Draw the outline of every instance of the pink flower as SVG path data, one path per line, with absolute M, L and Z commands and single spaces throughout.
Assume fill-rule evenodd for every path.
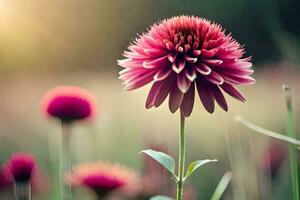
M 103 162 L 96 162 L 92 163 L 86 163 L 76 166 L 73 170 L 71 174 L 67 175 L 67 181 L 73 186 L 82 186 L 90 189 L 96 193 L 99 197 L 103 197 L 108 195 L 114 191 L 119 191 L 123 192 L 127 194 L 132 194 L 136 192 L 138 187 L 137 180 L 138 180 L 137 176 L 134 171 L 128 169 L 119 165 Z
M 0 168 L 0 192 L 3 189 L 10 187 L 13 183 L 13 181 L 11 177 L 10 172 L 6 169 L 8 168 L 2 167 L 4 168 Z
M 36 171 L 36 162 L 34 156 L 30 154 L 26 153 L 17 153 L 13 154 L 8 162 L 5 167 L 9 172 L 14 181 L 19 182 L 29 182 L 35 173 Z
M 95 114 L 97 109 L 96 106 L 96 97 L 86 90 L 77 87 L 65 86 L 60 86 L 49 91 L 44 97 L 42 103 L 43 107 L 43 111 L 48 115 L 52 117 L 57 118 L 66 123 L 74 122 L 74 121 L 87 119 L 92 118 Z
M 269 145 L 263 154 L 262 160 L 261 162 L 261 166 L 264 171 L 268 173 L 273 177 L 276 176 L 277 173 L 285 159 L 286 159 L 287 155 L 286 149 L 280 144 L 274 143 L 270 145 Z
M 169 110 L 174 113 L 180 108 L 181 112 L 187 117 L 191 114 L 194 105 L 195 85 L 204 108 L 210 113 L 214 113 L 215 101 L 219 104 L 222 109 L 228 111 L 228 106 L 222 91 L 243 102 L 245 98 L 236 88 L 237 85 L 251 84 L 256 81 L 248 75 L 252 74 L 250 58 L 243 58 L 244 52 L 243 47 L 229 34 L 227 36 L 221 26 L 217 24 L 202 18 L 190 16 L 177 16 L 153 25 L 147 32 L 141 35 L 129 46 L 129 50 L 124 52 L 125 59 L 118 61 L 118 64 L 124 68 L 120 73 L 120 79 L 124 81 L 126 91 L 139 88 L 149 83 L 153 82 L 146 103 L 146 108 L 157 107 L 161 105 L 169 94 Z

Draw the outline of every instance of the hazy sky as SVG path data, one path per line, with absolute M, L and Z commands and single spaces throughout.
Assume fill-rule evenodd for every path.
M 255 20 L 264 4 L 260 4 L 252 9 L 253 4 L 245 0 L 230 0 L 226 1 L 220 0 L 213 1 L 209 0 L 191 0 L 187 1 L 177 0 L 109 0 L 105 1 L 95 0 L 0 0 L 0 69 L 26 69 L 31 68 L 35 69 L 68 68 L 88 67 L 109 70 L 117 70 L 116 59 L 121 58 L 121 53 L 136 36 L 158 20 L 180 14 L 196 15 L 208 18 L 219 22 L 239 40 L 242 44 L 246 44 L 246 49 L 251 55 L 255 54 L 256 59 L 275 55 L 276 48 L 271 46 L 272 42 L 269 32 L 264 31 L 269 28 L 264 25 L 264 20 Z M 256 48 L 259 43 L 261 48 Z M 258 33 L 258 37 L 252 33 Z M 265 51 L 266 47 L 270 50 Z

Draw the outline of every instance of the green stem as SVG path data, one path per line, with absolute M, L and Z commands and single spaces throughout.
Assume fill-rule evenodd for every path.
M 70 171 L 72 167 L 71 160 L 71 150 L 70 145 L 71 129 L 71 125 L 68 123 L 66 123 L 62 122 L 62 131 L 61 140 L 60 159 L 60 195 L 62 200 L 71 200 L 72 198 L 72 194 L 71 185 L 67 184 L 63 184 L 65 183 L 64 179 L 65 175 L 66 172 Z
M 295 200 L 299 200 L 299 186 L 298 175 L 297 156 L 297 150 L 294 146 L 290 144 L 289 147 L 289 155 L 291 172 L 291 176 L 293 191 L 293 199 Z M 296 135 L 294 127 L 294 120 L 292 108 L 292 103 L 291 90 L 290 86 L 286 85 L 282 88 L 285 90 L 286 94 L 286 98 L 287 116 L 287 134 L 289 137 L 296 138 Z
M 176 199 L 178 200 L 182 200 L 183 198 L 183 193 L 184 179 L 184 175 L 185 157 L 185 118 L 183 114 L 181 112 L 180 121 L 180 130 L 179 149 L 179 156 L 178 175 L 177 188 L 177 192 Z
M 20 183 L 16 182 L 14 185 L 15 195 L 15 199 L 18 200 L 31 200 L 31 187 L 30 182 Z

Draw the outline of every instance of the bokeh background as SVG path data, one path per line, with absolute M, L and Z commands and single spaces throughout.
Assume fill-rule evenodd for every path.
M 94 160 L 109 160 L 123 164 L 135 169 L 142 175 L 144 159 L 139 151 L 150 146 L 166 149 L 172 155 L 176 157 L 179 114 L 170 114 L 165 103 L 159 109 L 145 110 L 144 105 L 148 88 L 144 88 L 130 93 L 124 91 L 117 74 L 120 69 L 115 60 L 122 58 L 122 52 L 131 41 L 156 21 L 176 15 L 188 14 L 204 17 L 218 22 L 240 42 L 244 44 L 248 55 L 252 55 L 257 83 L 251 86 L 240 88 L 248 98 L 245 104 L 229 99 L 230 111 L 226 114 L 218 108 L 213 115 L 207 114 L 198 100 L 191 117 L 187 121 L 187 160 L 217 158 L 219 162 L 207 165 L 199 170 L 191 179 L 189 184 L 193 189 L 193 199 L 209 199 L 223 174 L 229 170 L 233 172 L 233 179 L 223 199 L 291 199 L 291 191 L 288 160 L 285 153 L 287 145 L 254 133 L 239 125 L 233 121 L 234 116 L 239 114 L 260 125 L 285 134 L 285 101 L 281 86 L 284 82 L 293 86 L 293 101 L 297 130 L 299 130 L 300 97 L 297 93 L 300 89 L 299 63 L 300 49 L 300 0 L 228 0 L 224 1 L 198 0 L 111 0 L 107 1 L 91 0 L 0 0 L 0 164 L 4 163 L 12 152 L 21 151 L 30 152 L 37 156 L 42 173 L 42 181 L 39 191 L 34 194 L 34 199 L 54 199 L 55 184 L 52 178 L 55 170 L 51 164 L 56 155 L 56 144 L 60 129 L 56 122 L 45 118 L 40 112 L 40 99 L 46 91 L 58 85 L 73 85 L 85 88 L 93 92 L 99 98 L 99 114 L 92 123 L 76 124 L 72 140 L 73 162 L 77 163 Z M 87 199 L 91 198 L 87 191 L 75 191 L 76 195 L 75 199 Z M 264 163 L 266 159 L 272 159 L 271 171 Z M 5 197 L 0 195 L 0 199 L 9 199 Z

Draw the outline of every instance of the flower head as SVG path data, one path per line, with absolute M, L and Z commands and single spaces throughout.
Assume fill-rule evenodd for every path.
M 96 112 L 96 97 L 86 90 L 77 87 L 65 86 L 61 86 L 55 88 L 51 90 L 44 96 L 43 101 L 43 109 L 46 114 L 52 117 L 57 118 L 66 123 L 73 122 L 77 120 L 82 120 L 90 118 L 94 116 Z
M 26 153 L 16 153 L 12 155 L 9 160 L 5 167 L 9 172 L 14 181 L 19 182 L 29 182 L 35 173 L 36 171 L 36 162 L 34 156 L 30 154 Z
M 119 165 L 105 162 L 96 162 L 92 163 L 87 163 L 81 164 L 73 168 L 72 174 L 67 175 L 67 181 L 73 186 L 82 186 L 90 189 L 96 193 L 99 197 L 103 197 L 108 195 L 114 191 L 121 191 L 126 193 L 131 194 L 136 192 L 138 188 L 137 181 L 138 180 L 137 176 L 133 171 Z
M 161 105 L 169 94 L 169 110 L 174 113 L 179 107 L 184 116 L 188 117 L 191 113 L 194 106 L 195 86 L 204 107 L 209 113 L 213 113 L 215 100 L 223 110 L 227 111 L 228 107 L 222 91 L 227 93 L 240 101 L 245 101 L 245 97 L 236 89 L 235 85 L 252 84 L 255 80 L 248 75 L 252 74 L 250 58 L 243 58 L 244 52 L 243 48 L 230 34 L 226 35 L 224 30 L 217 24 L 202 18 L 190 16 L 178 16 L 163 21 L 154 25 L 145 33 L 140 36 L 129 46 L 129 50 L 124 52 L 125 59 L 118 61 L 119 65 L 125 68 L 120 73 L 120 77 L 124 82 L 126 91 L 136 89 L 154 81 L 150 90 L 146 103 L 146 108 L 157 107 Z
M 7 188 L 12 185 L 13 181 L 11 177 L 9 172 L 6 167 L 2 167 L 4 168 L 0 168 L 0 192 L 3 189 Z

